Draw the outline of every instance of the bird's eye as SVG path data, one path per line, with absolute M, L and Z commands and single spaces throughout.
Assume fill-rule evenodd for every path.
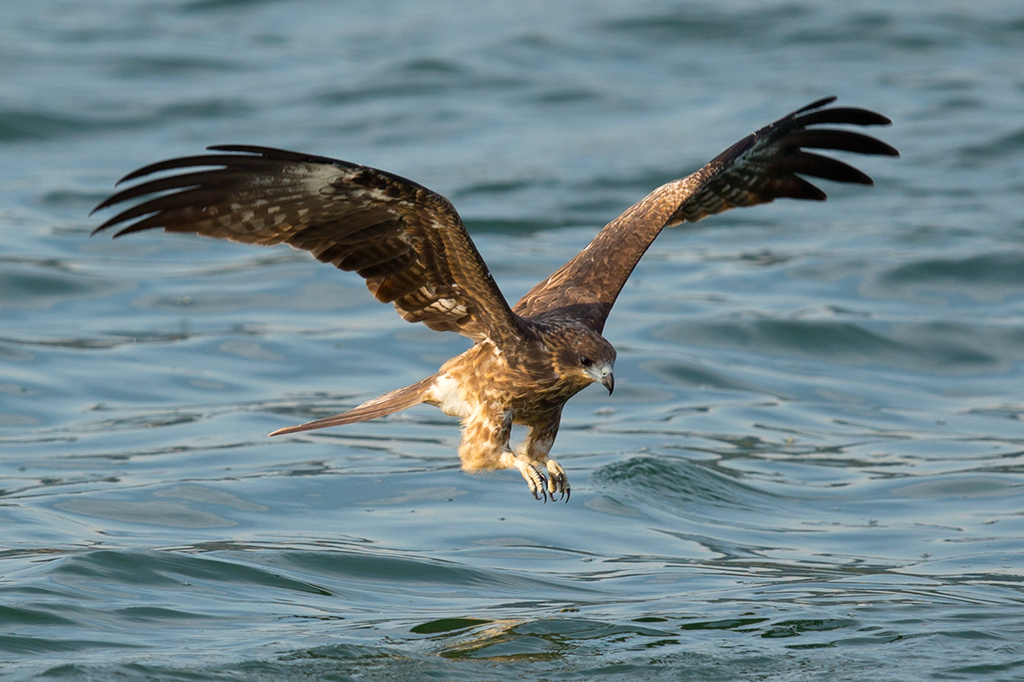
M 591 367 L 593 365 L 593 361 L 589 357 L 581 355 L 579 358 L 579 362 L 582 367 L 587 368 Z

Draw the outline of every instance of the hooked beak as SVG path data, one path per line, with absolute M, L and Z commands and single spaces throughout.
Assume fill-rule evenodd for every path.
M 609 371 L 602 379 L 601 382 L 607 389 L 610 396 L 613 393 L 614 387 L 614 377 L 613 373 Z
M 586 370 L 586 374 L 595 382 L 599 382 L 607 388 L 609 395 L 613 393 L 614 385 L 613 367 L 610 362 L 599 366 L 594 366 Z

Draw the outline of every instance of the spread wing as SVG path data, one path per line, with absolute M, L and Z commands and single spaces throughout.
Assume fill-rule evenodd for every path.
M 808 176 L 840 182 L 872 185 L 872 180 L 862 172 L 838 160 L 812 153 L 804 149 L 823 149 L 876 155 L 899 156 L 896 149 L 874 138 L 847 130 L 811 127 L 821 124 L 886 125 L 892 122 L 886 117 L 865 109 L 841 107 L 823 108 L 835 100 L 833 96 L 813 103 L 782 118 L 737 142 L 694 174 L 661 187 L 604 228 L 584 250 L 546 280 L 538 284 L 518 302 L 513 311 L 527 319 L 553 315 L 578 318 L 600 332 L 618 294 L 645 251 L 664 227 L 686 222 L 694 222 L 732 208 L 767 203 L 782 197 L 822 201 L 827 195 L 802 177 Z
M 512 313 L 450 201 L 426 188 L 393 174 L 334 159 L 260 147 L 228 145 L 208 148 L 219 153 L 165 160 L 137 170 L 124 177 L 121 182 L 169 171 L 176 173 L 130 186 L 98 204 L 97 210 L 139 198 L 144 199 L 104 222 L 94 233 L 115 226 L 121 227 L 114 237 L 159 227 L 168 232 L 186 232 L 262 246 L 287 243 L 341 269 L 358 272 L 378 301 L 392 302 L 402 317 L 440 331 L 456 331 L 475 340 L 490 338 L 500 345 L 519 335 L 519 319 Z

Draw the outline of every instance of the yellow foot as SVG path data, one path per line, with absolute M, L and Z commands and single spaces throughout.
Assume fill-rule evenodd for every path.
M 508 451 L 502 454 L 500 462 L 506 468 L 514 468 L 520 471 L 523 477 L 526 481 L 535 499 L 540 500 L 547 501 L 547 495 L 546 486 L 547 480 L 544 475 L 526 459 L 515 454 L 512 452 Z
M 570 486 L 565 473 L 561 466 L 553 460 L 549 459 L 546 464 L 548 472 L 547 488 L 552 500 L 557 500 L 556 495 L 562 495 L 566 503 L 568 503 L 571 492 Z

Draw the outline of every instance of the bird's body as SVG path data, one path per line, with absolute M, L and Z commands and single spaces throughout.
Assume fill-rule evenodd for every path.
M 557 434 L 564 403 L 589 384 L 599 382 L 612 392 L 615 350 L 601 334 L 608 315 L 629 275 L 662 229 L 736 207 L 769 202 L 779 197 L 822 200 L 825 194 L 796 174 L 871 185 L 869 177 L 842 162 L 802 151 L 805 147 L 897 156 L 895 149 L 873 138 L 849 131 L 807 128 L 822 123 L 881 125 L 889 120 L 864 109 L 824 108 L 834 97 L 811 104 L 748 136 L 693 174 L 661 186 L 606 226 L 584 250 L 510 307 L 498 289 L 454 208 L 444 197 L 399 176 L 333 159 L 260 147 L 226 146 L 210 148 L 227 153 L 172 159 L 139 169 L 125 177 L 124 181 L 163 171 L 213 167 L 169 176 L 128 187 L 100 204 L 98 209 L 143 196 L 147 200 L 126 209 L 96 229 L 127 223 L 115 236 L 156 227 L 261 245 L 287 243 L 341 269 L 356 271 L 379 300 L 393 303 L 402 318 L 441 331 L 457 331 L 475 342 L 470 349 L 444 363 L 436 374 L 338 415 L 273 432 L 278 435 L 368 420 L 427 402 L 463 422 L 459 455 L 466 472 L 512 468 L 521 472 L 535 497 L 569 496 L 570 486 L 562 468 L 548 456 Z M 515 451 L 509 442 L 513 423 L 527 427 L 526 439 Z

